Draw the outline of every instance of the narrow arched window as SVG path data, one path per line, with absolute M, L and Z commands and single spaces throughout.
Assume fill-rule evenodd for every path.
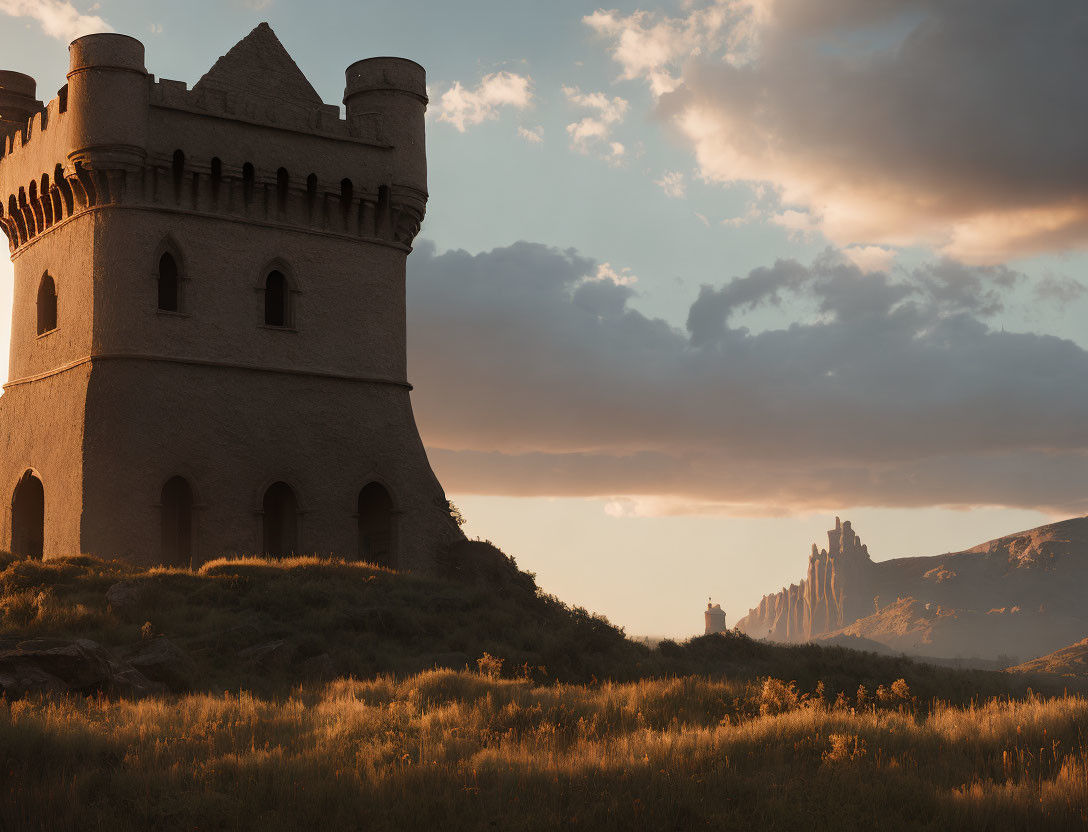
M 344 178 L 341 182 L 340 211 L 342 220 L 345 224 L 348 220 L 351 209 L 353 200 L 353 184 L 350 178 Z
M 289 175 L 286 169 L 281 167 L 277 171 L 277 210 L 280 215 L 285 213 L 287 206 L 289 183 Z
M 180 311 L 180 299 L 179 272 L 175 258 L 168 251 L 160 257 L 158 268 L 158 309 L 162 311 L 176 312 Z
M 222 183 L 222 163 L 219 157 L 214 157 L 211 161 L 211 185 L 213 204 L 217 205 L 219 200 L 220 191 Z
M 265 309 L 264 321 L 267 326 L 287 327 L 290 322 L 290 293 L 287 279 L 281 271 L 274 270 L 267 275 L 265 283 Z
M 37 296 L 37 333 L 40 335 L 56 329 L 58 321 L 58 311 L 57 294 L 54 279 L 46 273 L 41 280 Z
M 243 183 L 243 196 L 244 202 L 247 207 L 251 204 L 253 198 L 255 185 L 255 171 L 254 167 L 251 163 L 247 162 L 243 166 L 243 171 L 242 175 Z
M 179 149 L 174 151 L 172 162 L 172 172 L 175 200 L 180 202 L 185 166 L 185 156 L 182 150 Z
M 376 227 L 375 231 L 377 237 L 384 238 L 391 236 L 391 203 L 389 186 L 384 185 L 379 187 L 378 192 Z

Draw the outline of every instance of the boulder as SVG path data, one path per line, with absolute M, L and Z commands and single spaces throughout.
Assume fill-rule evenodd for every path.
M 283 639 L 258 644 L 238 652 L 238 656 L 249 669 L 263 673 L 284 669 L 290 664 L 294 651 L 292 647 Z
M 197 673 L 196 663 L 186 652 L 165 637 L 160 637 L 150 641 L 144 641 L 120 651 L 120 655 L 133 667 L 149 679 L 164 684 L 172 691 L 181 692 L 191 690 Z
M 142 591 L 132 583 L 121 582 L 108 587 L 105 596 L 108 606 L 115 614 L 123 616 L 136 611 L 142 598 Z
M 12 644 L 10 639 L 0 646 L 0 691 L 9 698 L 19 698 L 29 693 L 75 693 L 86 695 L 100 692 L 114 695 L 138 697 L 164 692 L 164 685 L 149 679 L 129 664 L 121 660 L 105 647 L 89 639 L 68 640 L 39 638 L 23 640 Z

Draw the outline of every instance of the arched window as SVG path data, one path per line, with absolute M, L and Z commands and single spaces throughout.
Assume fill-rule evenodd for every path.
M 40 335 L 56 329 L 58 324 L 58 307 L 57 294 L 53 278 L 46 273 L 41 280 L 37 296 L 37 333 Z
M 30 558 L 42 559 L 44 547 L 44 489 L 41 481 L 32 471 L 27 471 L 20 480 L 14 492 L 12 502 L 12 533 L 11 550 L 15 554 Z
M 290 306 L 290 287 L 284 274 L 277 270 L 272 270 L 266 277 L 264 290 L 265 296 L 265 302 L 264 323 L 269 326 L 282 327 L 287 327 L 291 325 Z
M 289 182 L 289 175 L 287 170 L 281 167 L 277 171 L 277 212 L 281 215 L 286 212 L 288 196 Z
M 180 311 L 180 289 L 179 272 L 175 258 L 168 252 L 164 252 L 160 258 L 158 266 L 158 310 L 176 312 Z
M 262 505 L 263 517 L 263 552 L 268 555 L 282 557 L 290 555 L 298 551 L 298 503 L 293 489 L 286 483 L 281 481 L 270 486 L 264 494 Z
M 396 565 L 393 502 L 387 490 L 380 484 L 373 482 L 363 488 L 358 495 L 358 551 L 359 559 L 371 563 L 391 567 Z
M 245 206 L 249 208 L 253 199 L 255 184 L 255 171 L 254 167 L 251 163 L 247 162 L 243 166 L 243 197 Z
M 183 183 L 185 164 L 185 155 L 182 150 L 178 149 L 173 152 L 172 167 L 172 173 L 175 201 L 180 203 Z
M 392 223 L 390 190 L 389 186 L 384 185 L 379 187 L 378 192 L 378 198 L 376 210 L 376 222 L 375 235 L 380 238 L 387 238 L 391 236 Z
M 343 223 L 347 224 L 353 201 L 353 184 L 350 178 L 344 178 L 341 182 L 340 209 L 341 216 Z
M 161 561 L 165 566 L 190 567 L 192 563 L 192 546 L 193 494 L 188 482 L 183 477 L 175 476 L 166 482 L 161 493 L 162 544 Z
M 218 156 L 211 160 L 211 200 L 213 204 L 219 204 L 219 193 L 220 189 L 223 185 L 223 163 Z

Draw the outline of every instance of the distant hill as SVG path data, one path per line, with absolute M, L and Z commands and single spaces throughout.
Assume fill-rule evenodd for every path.
M 1088 678 L 1088 637 L 1084 640 L 1046 655 L 1010 668 L 1009 672 L 1022 673 L 1044 673 L 1082 678 Z
M 875 641 L 897 651 L 928 657 L 1026 658 L 1048 653 L 1088 635 L 1088 607 L 1083 598 L 1088 576 L 1088 518 L 1080 517 L 995 539 L 961 552 L 925 557 L 910 557 L 874 562 L 848 523 L 835 522 L 826 551 L 813 547 L 805 580 L 766 597 L 737 626 L 750 635 L 791 643 L 840 635 Z

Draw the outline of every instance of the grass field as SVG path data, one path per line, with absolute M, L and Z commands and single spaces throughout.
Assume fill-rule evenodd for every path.
M 92 638 L 114 648 L 164 636 L 189 653 L 197 670 L 191 689 L 136 701 L 98 696 L 28 697 L 0 704 L 0 830 L 95 830 L 736 829 L 740 830 L 1077 829 L 1088 827 L 1088 701 L 1078 680 L 942 668 L 835 647 L 772 645 L 734 634 L 663 642 L 653 649 L 628 639 L 605 620 L 541 594 L 530 577 L 501 561 L 460 579 L 405 575 L 360 564 L 315 559 L 218 561 L 197 571 L 143 569 L 84 558 L 36 562 L 0 558 L 0 635 Z M 257 667 L 240 659 L 249 645 L 282 640 L 286 659 Z M 120 581 L 139 590 L 139 604 L 119 611 L 105 601 L 106 589 Z M 328 656 L 329 680 L 308 680 L 300 671 L 314 655 Z M 417 669 L 451 655 L 461 669 Z
M 438 669 L 403 679 L 340 680 L 274 700 L 227 692 L 135 701 L 28 699 L 0 706 L 0 753 L 4 774 L 0 815 L 3 830 L 298 829 L 800 829 L 1078 829 L 1088 825 L 1088 700 L 1075 696 L 954 706 L 917 704 L 904 689 L 836 705 L 773 680 L 752 684 L 692 677 L 590 686 L 534 684 Z

